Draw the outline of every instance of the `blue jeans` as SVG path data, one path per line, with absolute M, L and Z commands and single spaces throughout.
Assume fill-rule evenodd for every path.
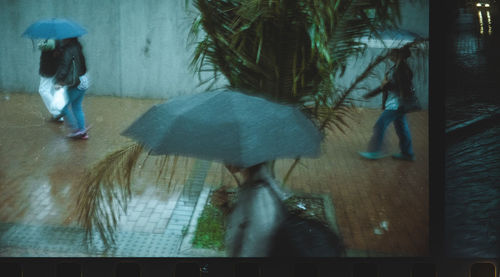
M 63 108 L 62 113 L 65 119 L 70 128 L 71 128 L 75 131 L 84 130 L 85 128 L 85 119 L 82 107 L 82 102 L 85 94 L 85 90 L 79 90 L 77 87 L 69 89 L 67 92 L 69 101 L 67 105 Z M 71 110 L 69 109 L 71 106 Z
M 377 152 L 381 151 L 384 137 L 386 129 L 391 122 L 394 122 L 395 131 L 399 138 L 399 143 L 400 149 L 402 154 L 409 155 L 413 156 L 412 142 L 406 118 L 405 113 L 395 110 L 384 110 L 375 124 L 373 130 L 373 134 L 370 140 L 368 148 L 368 152 Z

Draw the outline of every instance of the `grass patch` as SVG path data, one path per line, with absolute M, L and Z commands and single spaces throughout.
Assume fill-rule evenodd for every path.
M 236 193 L 233 191 L 227 191 L 222 189 L 215 191 L 209 195 L 208 200 L 200 217 L 199 218 L 192 244 L 194 248 L 212 249 L 222 251 L 225 249 L 224 238 L 225 240 L 225 224 L 226 216 L 229 215 L 236 200 Z M 317 197 L 293 195 L 288 199 L 283 202 L 290 213 L 305 219 L 313 219 L 328 225 L 323 199 Z
M 193 247 L 197 248 L 212 249 L 221 251 L 225 249 L 224 241 L 225 231 L 225 221 L 223 213 L 219 209 L 208 202 L 198 220 L 196 229 L 192 243 Z

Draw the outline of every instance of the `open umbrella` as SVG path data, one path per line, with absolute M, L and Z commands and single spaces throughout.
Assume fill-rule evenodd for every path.
M 47 19 L 39 20 L 30 25 L 23 33 L 22 36 L 34 39 L 54 39 L 58 40 L 75 37 L 80 37 L 88 32 L 80 25 L 72 20 L 60 18 L 53 18 L 51 19 Z
M 362 37 L 360 40 L 360 42 L 366 43 L 368 47 L 377 48 L 399 48 L 405 45 L 405 44 L 413 42 L 419 40 L 424 40 L 421 36 L 413 32 L 407 30 L 399 29 L 387 29 L 378 32 L 379 37 L 375 36 L 375 34 L 371 34 L 370 36 Z
M 192 95 L 178 97 L 159 105 L 153 106 L 121 134 L 139 142 L 151 150 L 153 155 L 174 154 L 218 161 L 240 167 L 247 167 L 263 162 L 280 158 L 294 158 L 300 156 L 317 156 L 320 152 L 320 144 L 322 137 L 315 125 L 298 109 L 291 106 L 275 103 L 262 98 L 227 90 L 219 90 Z

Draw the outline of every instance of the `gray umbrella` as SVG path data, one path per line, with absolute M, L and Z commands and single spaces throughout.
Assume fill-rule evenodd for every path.
M 153 106 L 121 134 L 139 142 L 157 155 L 174 154 L 218 161 L 241 167 L 248 167 L 263 162 L 280 158 L 292 158 L 300 156 L 317 156 L 320 152 L 321 134 L 311 121 L 298 109 L 287 105 L 278 104 L 264 99 L 229 90 L 219 90 L 192 95 L 178 97 L 159 105 Z

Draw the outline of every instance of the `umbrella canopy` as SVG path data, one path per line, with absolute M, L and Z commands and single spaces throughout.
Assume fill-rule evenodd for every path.
M 423 39 L 421 36 L 413 32 L 401 29 L 387 29 L 382 31 L 378 32 L 380 39 L 373 34 L 369 36 L 360 38 L 360 42 L 366 43 L 368 47 L 377 48 L 400 48 L 406 44 L 414 41 Z
M 88 32 L 80 25 L 72 20 L 60 18 L 53 18 L 51 19 L 46 19 L 37 21 L 30 25 L 24 32 L 22 36 L 34 39 L 54 39 L 58 40 L 75 37 L 80 37 Z
M 315 125 L 297 108 L 272 102 L 264 99 L 229 90 L 220 90 L 191 95 L 178 97 L 159 105 L 153 106 L 121 134 L 139 142 L 151 150 L 153 154 L 161 155 L 166 154 L 175 154 L 219 161 L 239 167 L 248 167 L 263 162 L 280 158 L 294 158 L 300 156 L 317 156 L 320 152 L 320 144 L 322 137 Z

